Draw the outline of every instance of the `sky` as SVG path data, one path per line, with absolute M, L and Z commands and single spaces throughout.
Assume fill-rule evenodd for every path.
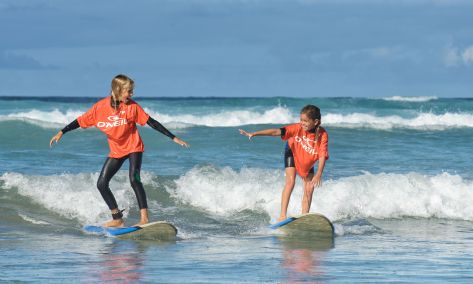
M 112 78 L 118 74 L 126 74 L 135 80 L 135 94 L 150 97 L 374 97 L 407 96 L 473 97 L 473 1 L 449 0 L 222 0 L 174 0 L 164 1 L 82 0 L 78 1 L 42 0 L 0 0 L 0 96 L 73 96 L 100 97 L 108 95 Z

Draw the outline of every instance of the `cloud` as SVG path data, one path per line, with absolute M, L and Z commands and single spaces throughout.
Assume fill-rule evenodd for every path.
M 358 1 L 350 0 L 300 0 L 298 1 L 304 4 L 335 4 L 364 5 L 383 5 L 406 6 L 418 6 L 425 5 L 448 6 L 471 6 L 473 3 L 471 0 L 356 0 Z
M 0 52 L 0 69 L 28 70 L 51 69 L 55 67 L 49 66 L 45 66 L 35 59 L 31 57 L 26 55 L 16 54 L 9 52 Z
M 349 59 L 368 60 L 372 60 L 397 61 L 409 61 L 414 62 L 419 60 L 419 56 L 417 50 L 410 50 L 404 47 L 398 46 L 391 46 L 393 47 L 385 46 L 381 46 L 377 47 L 359 49 L 349 50 L 342 52 L 341 57 L 345 60 Z
M 450 67 L 454 67 L 459 65 L 461 60 L 460 56 L 457 48 L 449 47 L 448 47 L 445 53 L 444 60 L 444 62 L 445 66 Z
M 450 46 L 446 49 L 446 50 L 444 58 L 444 62 L 445 66 L 450 67 L 457 67 L 463 65 L 468 65 L 473 64 L 473 46 L 470 46 L 462 50 L 456 47 Z
M 21 12 L 29 11 L 33 11 L 37 12 L 46 8 L 49 6 L 45 3 L 22 1 L 14 1 L 16 2 L 6 3 L 4 2 L 0 3 L 0 11 L 7 12 L 23 11 Z
M 462 59 L 465 64 L 469 64 L 473 62 L 473 46 L 471 46 L 469 47 L 463 51 L 462 55 Z

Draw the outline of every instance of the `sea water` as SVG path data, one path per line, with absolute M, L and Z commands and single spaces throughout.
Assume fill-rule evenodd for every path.
M 96 188 L 97 178 L 108 153 L 106 137 L 96 129 L 78 129 L 64 135 L 59 143 L 49 148 L 50 138 L 101 98 L 22 97 L 0 97 L 0 282 L 73 282 L 208 283 L 301 282 L 336 283 L 373 282 L 443 283 L 448 282 L 469 283 L 473 281 L 473 148 L 473 99 L 428 97 L 339 98 L 135 98 L 149 114 L 191 145 L 189 149 L 182 148 L 163 135 L 147 126 L 138 128 L 146 146 L 142 168 L 142 179 L 148 198 L 151 220 L 166 220 L 175 224 L 179 232 L 176 242 L 127 241 L 87 234 L 81 228 L 87 224 L 99 224 L 110 219 L 109 211 Z M 250 131 L 279 127 L 298 122 L 300 109 L 308 103 L 321 107 L 323 124 L 329 135 L 329 158 L 323 176 L 323 186 L 315 190 L 311 211 L 324 214 L 334 222 L 336 236 L 333 242 L 289 238 L 268 229 L 268 225 L 276 221 L 280 208 L 280 196 L 284 184 L 283 141 L 277 137 L 256 137 L 251 140 L 239 134 L 238 129 Z M 111 182 L 111 188 L 130 225 L 138 221 L 137 202 L 128 181 L 128 166 L 127 162 Z M 298 178 L 289 207 L 289 214 L 300 214 L 303 184 Z

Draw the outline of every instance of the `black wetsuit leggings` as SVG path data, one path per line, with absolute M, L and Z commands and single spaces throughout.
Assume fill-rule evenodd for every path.
M 295 167 L 295 163 L 293 153 L 288 144 L 289 143 L 286 143 L 285 148 L 284 158 L 284 162 L 285 168 L 291 167 Z M 314 174 L 314 167 L 313 167 L 309 170 L 309 174 Z
M 108 157 L 104 164 L 100 175 L 97 183 L 97 187 L 106 203 L 110 209 L 117 209 L 118 207 L 117 203 L 109 187 L 109 183 L 112 178 L 119 170 L 126 159 L 129 159 L 129 176 L 131 185 L 134 191 L 137 198 L 138 204 L 141 209 L 147 208 L 147 204 L 146 195 L 142 184 L 140 178 L 140 172 L 142 160 L 142 152 L 135 152 L 121 158 L 112 158 Z

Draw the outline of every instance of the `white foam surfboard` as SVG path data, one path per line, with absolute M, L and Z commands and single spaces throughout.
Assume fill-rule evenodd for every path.
M 334 237 L 334 229 L 333 225 L 329 219 L 323 215 L 318 213 L 308 213 L 301 215 L 287 218 L 287 219 L 277 223 L 270 226 L 270 228 L 275 229 L 279 229 L 283 231 L 287 234 L 294 235 L 315 235 L 321 237 Z

